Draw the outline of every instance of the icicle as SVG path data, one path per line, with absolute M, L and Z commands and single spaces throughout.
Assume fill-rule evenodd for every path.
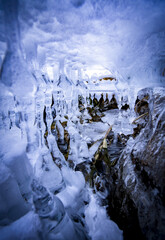
M 4 126 L 2 113 L 0 113 L 0 130 L 3 129 Z
M 64 74 L 64 66 L 65 64 L 64 63 L 65 59 L 63 58 L 61 58 L 59 62 L 59 75 L 62 74 Z
M 20 127 L 19 129 L 16 125 L 16 120 L 15 116 L 16 116 L 14 111 L 9 111 L 10 126 L 10 134 L 14 134 L 18 137 L 17 138 L 21 139 L 21 132 Z
M 117 132 L 114 132 L 114 136 L 113 143 L 116 144 L 117 142 Z
M 44 103 L 44 98 L 45 98 L 43 93 L 42 92 L 42 88 L 40 91 L 40 87 L 36 95 L 36 104 L 35 102 L 36 108 L 36 121 L 37 129 L 39 133 L 39 145 L 41 148 L 44 144 L 44 136 L 45 128 L 43 120 Z
M 51 92 L 46 92 L 45 97 L 46 114 L 46 119 L 48 134 L 49 136 L 51 133 L 51 125 L 53 121 L 51 109 L 52 96 Z

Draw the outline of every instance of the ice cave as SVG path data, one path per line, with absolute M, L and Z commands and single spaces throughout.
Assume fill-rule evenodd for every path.
M 0 240 L 140 240 L 165 240 L 165 235 L 165 0 L 4 0 L 0 0 Z

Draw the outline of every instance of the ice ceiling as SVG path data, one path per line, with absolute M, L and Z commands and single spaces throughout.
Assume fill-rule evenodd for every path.
M 77 74 L 78 78 L 80 74 L 84 77 L 98 76 L 107 74 L 111 74 L 127 81 L 138 82 L 157 82 L 164 83 L 165 67 L 165 1 L 153 0 L 138 0 L 134 1 L 130 0 L 37 0 L 20 0 L 18 6 L 18 18 L 20 33 L 20 41 L 23 49 L 24 57 L 32 68 L 38 68 L 48 72 L 50 78 L 57 77 L 59 66 L 72 78 Z M 0 28 L 0 54 L 2 63 L 6 48 L 5 25 L 3 7 L 3 2 L 0 6 L 1 11 L 0 14 L 1 21 Z M 13 5 L 17 5 L 17 1 L 13 1 Z M 14 6 L 16 12 L 17 7 Z
M 157 139 L 154 134 L 161 129 L 159 125 L 163 126 L 163 104 L 164 88 L 143 89 L 137 99 L 138 83 L 142 89 L 148 85 L 165 85 L 165 1 L 147 0 L 13 0 L 0 0 L 0 134 L 0 208 L 0 239 L 4 233 L 4 239 L 87 239 L 85 231 L 89 229 L 89 236 L 93 239 L 122 239 L 122 233 L 114 222 L 107 217 L 104 204 L 108 203 L 110 180 L 121 187 L 117 174 L 123 173 L 120 177 L 124 186 L 121 190 L 125 202 L 130 205 L 140 206 L 135 212 L 143 212 L 148 214 L 146 208 L 150 210 L 153 205 L 158 210 L 159 204 L 152 205 L 154 201 L 159 201 L 159 186 L 154 182 L 150 192 L 146 192 L 148 181 L 148 170 L 142 174 L 142 178 L 147 179 L 147 184 L 141 189 L 141 181 L 136 176 L 135 168 L 130 156 L 135 149 L 135 156 L 148 156 L 143 149 L 147 146 L 156 150 L 155 155 L 161 148 L 161 141 L 154 145 L 151 140 Z M 124 151 L 125 155 L 118 166 L 123 168 L 110 177 L 110 169 L 116 165 L 122 149 L 116 145 L 120 142 L 125 146 L 128 140 L 128 148 Z M 125 192 L 133 187 L 136 191 L 131 195 L 136 197 L 138 193 L 146 193 L 141 198 L 134 202 L 134 198 L 125 198 Z M 146 226 L 142 220 L 145 229 L 154 229 L 161 222 L 157 219 Z M 134 135 L 134 128 L 132 123 L 139 119 L 143 122 L 137 125 L 135 136 L 141 131 L 137 139 L 133 139 Z M 108 141 L 113 153 L 109 160 L 107 143 L 106 139 L 111 130 L 112 134 Z M 78 166 L 82 162 L 86 173 L 85 179 Z M 102 162 L 98 175 L 96 161 Z M 136 110 L 138 104 L 142 106 L 142 110 Z M 107 156 L 103 163 L 102 156 Z M 142 162 L 139 157 L 137 165 Z M 81 221 L 83 226 L 77 227 Z M 152 198 L 151 206 L 148 199 Z M 74 215 L 79 217 L 71 219 Z M 93 187 L 89 188 L 88 183 Z

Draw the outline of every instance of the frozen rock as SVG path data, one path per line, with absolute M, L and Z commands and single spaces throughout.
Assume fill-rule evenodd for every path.
M 164 108 L 165 100 L 165 92 L 163 88 L 155 88 L 153 89 L 144 89 L 139 92 L 139 99 L 142 99 L 148 95 L 148 111 L 151 116 L 146 123 L 144 128 L 140 132 L 138 136 L 137 135 L 133 141 L 132 137 L 128 140 L 127 145 L 122 154 L 116 167 L 111 170 L 111 177 L 117 181 L 111 179 L 109 191 L 110 191 L 110 212 L 112 219 L 116 220 L 118 224 L 122 225 L 125 231 L 126 237 L 134 236 L 135 231 L 137 239 L 145 237 L 147 239 L 162 239 L 165 237 L 164 224 L 164 216 L 165 210 L 163 202 L 164 201 L 165 165 L 165 130 L 164 132 L 165 116 Z M 116 215 L 118 212 L 114 209 L 120 209 L 121 213 L 121 218 L 117 219 Z

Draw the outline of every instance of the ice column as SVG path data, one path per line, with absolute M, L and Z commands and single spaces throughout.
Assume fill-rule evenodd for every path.
M 78 235 L 76 231 L 73 223 L 66 212 L 64 207 L 62 203 L 58 197 L 49 194 L 49 193 L 46 188 L 41 185 L 40 185 L 34 180 L 32 185 L 33 193 L 33 199 L 36 211 L 39 215 L 41 219 L 43 226 L 43 238 L 49 240 L 53 239 L 64 240 L 68 240 L 73 239 L 71 240 L 84 239 Z

